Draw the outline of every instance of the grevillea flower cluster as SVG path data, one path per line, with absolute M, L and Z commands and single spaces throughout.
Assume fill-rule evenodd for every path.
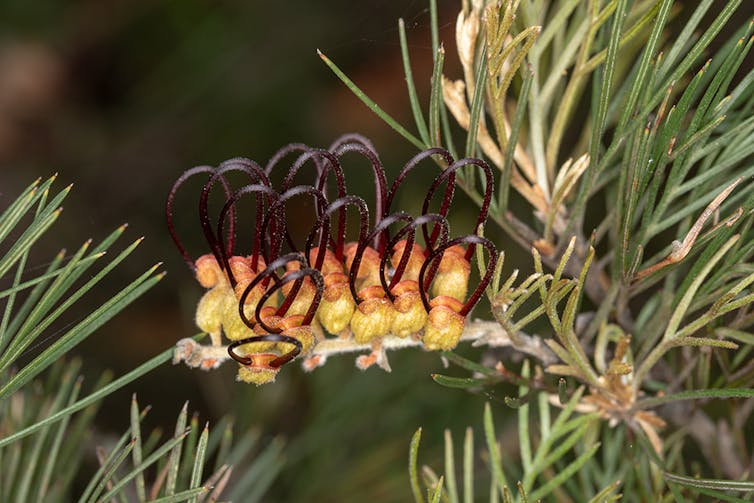
M 467 315 L 478 301 L 491 278 L 498 254 L 492 242 L 474 233 L 453 237 L 447 219 L 454 195 L 456 173 L 461 169 L 481 171 L 485 192 L 474 230 L 479 230 L 486 220 L 493 187 L 493 172 L 484 161 L 469 158 L 456 160 L 443 148 L 430 148 L 412 158 L 389 186 L 383 165 L 368 139 L 351 133 L 340 138 L 325 150 L 292 143 L 279 150 L 264 167 L 249 159 L 234 158 L 215 167 L 201 166 L 184 171 L 169 192 L 166 209 L 168 228 L 182 256 L 206 291 L 196 309 L 196 324 L 210 335 L 212 346 L 222 347 L 224 337 L 230 341 L 227 351 L 239 363 L 238 380 L 259 384 L 272 381 L 282 365 L 301 355 L 307 358 L 315 344 L 333 336 L 371 345 L 373 353 L 356 361 L 364 369 L 377 361 L 383 336 L 419 338 L 427 350 L 451 350 L 459 343 Z M 179 239 L 172 219 L 176 191 L 191 177 L 206 176 L 198 201 L 199 223 L 210 252 L 193 260 Z M 392 208 L 398 190 L 418 166 L 442 168 L 424 195 L 421 213 L 417 216 Z M 343 156 L 361 155 L 370 163 L 375 189 L 374 206 L 371 210 L 363 198 L 348 193 Z M 305 235 L 294 235 L 289 222 L 301 223 L 285 208 L 290 200 L 304 197 L 313 201 L 314 223 Z M 469 279 L 476 246 L 487 250 L 488 262 L 477 286 L 469 293 Z M 242 229 L 240 200 L 251 199 L 254 210 L 253 225 Z M 348 242 L 348 213 L 358 213 L 358 234 L 355 241 Z M 186 361 L 190 365 L 210 369 L 220 364 L 215 358 Z M 287 159 L 294 159 L 277 187 L 270 181 Z M 211 193 L 221 194 L 225 202 L 210 216 Z M 251 250 L 236 250 L 238 238 L 251 236 Z M 311 184 L 293 185 L 300 173 L 311 173 Z M 322 363 L 316 356 L 306 359 L 305 367 L 311 369 Z M 248 183 L 235 188 L 230 180 L 241 177 Z M 434 198 L 441 200 L 438 212 L 429 212 Z

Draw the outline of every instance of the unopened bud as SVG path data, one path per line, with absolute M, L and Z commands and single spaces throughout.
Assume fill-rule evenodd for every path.
M 405 337 L 419 332 L 425 325 L 427 318 L 427 313 L 423 305 L 419 291 L 419 287 L 417 281 L 410 281 L 406 280 L 399 283 L 391 292 L 396 296 L 393 302 L 393 306 L 395 313 L 391 328 L 391 332 L 398 337 Z
M 206 254 L 201 256 L 195 261 L 196 273 L 196 277 L 199 283 L 205 288 L 211 288 L 215 286 L 220 282 L 225 282 L 225 276 L 215 258 L 213 254 Z
M 350 325 L 354 338 L 357 343 L 366 343 L 377 337 L 382 337 L 388 334 L 395 314 L 390 301 L 385 296 L 381 286 L 375 286 L 366 289 L 359 292 L 360 297 L 364 300 L 359 304 L 352 317 Z
M 470 273 L 470 264 L 464 257 L 465 252 L 461 246 L 453 246 L 446 250 L 440 263 L 439 269 L 432 285 L 432 295 L 436 297 L 441 296 L 451 297 L 459 301 L 463 302 L 466 297 L 469 277 Z
M 351 295 L 348 283 L 348 277 L 344 274 L 340 274 L 330 273 L 325 278 L 325 288 L 322 299 L 318 308 L 317 317 L 323 328 L 328 332 L 332 334 L 340 334 L 348 325 L 354 312 L 356 305 Z
M 464 318 L 459 313 L 463 306 L 460 302 L 455 299 L 448 297 L 436 297 L 429 303 L 432 307 L 429 313 L 424 332 L 423 341 L 425 347 L 429 350 L 443 350 L 447 351 L 455 348 L 460 340 L 464 327 Z

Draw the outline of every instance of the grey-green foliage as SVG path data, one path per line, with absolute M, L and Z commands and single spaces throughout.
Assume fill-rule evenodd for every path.
M 60 422 L 45 425 L 35 433 L 0 448 L 0 501 L 15 502 L 41 501 L 47 502 L 150 501 L 214 501 L 232 494 L 236 501 L 259 501 L 282 465 L 282 443 L 276 440 L 264 447 L 249 467 L 252 476 L 240 475 L 231 489 L 229 483 L 234 464 L 241 462 L 258 448 L 260 434 L 252 429 L 239 438 L 234 438 L 232 421 L 225 419 L 210 432 L 208 425 L 201 427 L 195 414 L 189 421 L 186 406 L 180 411 L 173 436 L 163 441 L 157 429 L 145 436 L 143 424 L 149 408 L 140 409 L 135 397 L 132 402 L 130 428 L 118 439 L 93 438 L 93 421 L 99 402 L 89 405 L 78 415 L 66 414 Z M 82 362 L 75 360 L 70 363 L 56 363 L 44 380 L 37 380 L 0 404 L 0 432 L 3 436 L 39 423 L 77 400 L 82 388 L 82 379 L 77 376 Z M 95 451 L 99 468 L 93 473 L 82 472 L 82 458 Z M 72 494 L 73 480 L 88 481 L 82 494 Z M 110 375 L 104 375 L 94 386 L 97 390 L 110 380 Z M 104 441 L 108 446 L 98 445 Z
M 257 447 L 260 435 L 252 430 L 234 439 L 231 422 L 226 418 L 210 433 L 207 425 L 202 430 L 195 415 L 189 422 L 185 406 L 179 415 L 173 437 L 161 442 L 158 431 L 143 437 L 141 425 L 147 410 L 140 410 L 134 397 L 131 409 L 131 426 L 112 447 L 99 446 L 92 437 L 94 416 L 101 399 L 173 358 L 170 348 L 115 380 L 106 373 L 84 395 L 80 360 L 64 363 L 65 353 L 93 333 L 162 278 L 164 273 L 155 274 L 158 263 L 109 298 L 99 301 L 83 319 L 53 333 L 54 323 L 90 292 L 139 245 L 141 238 L 113 254 L 112 249 L 127 227 L 122 225 L 98 244 L 88 240 L 73 255 L 61 250 L 43 270 L 28 266 L 29 256 L 35 243 L 52 227 L 71 188 L 54 191 L 54 178 L 34 181 L 0 216 L 0 244 L 5 251 L 0 260 L 0 278 L 6 286 L 0 293 L 4 305 L 0 322 L 0 501 L 23 503 L 32 501 L 63 502 L 77 498 L 82 502 L 117 501 L 216 501 L 221 495 L 239 501 L 259 501 L 282 466 L 282 442 L 276 439 L 263 448 L 253 462 L 247 459 Z M 83 473 L 82 456 L 95 450 L 100 468 L 93 474 Z M 245 463 L 249 470 L 236 476 L 232 489 L 228 487 L 234 464 Z M 72 481 L 89 481 L 82 495 L 72 495 Z
M 0 260 L 0 279 L 5 279 L 11 286 L 0 293 L 5 303 L 0 328 L 0 400 L 7 399 L 50 366 L 160 280 L 165 273 L 154 274 L 159 264 L 149 268 L 143 274 L 99 305 L 86 317 L 52 337 L 48 336 L 51 326 L 72 306 L 95 287 L 139 245 L 141 239 L 136 240 L 119 252 L 113 254 L 111 248 L 127 228 L 124 224 L 99 243 L 87 241 L 74 253 L 69 255 L 63 250 L 51 260 L 42 274 L 26 271 L 28 256 L 35 242 L 44 235 L 62 212 L 61 204 L 70 191 L 70 186 L 55 193 L 52 189 L 55 176 L 44 182 L 35 181 L 0 216 L 0 243 L 7 246 L 8 250 Z M 42 342 L 46 346 L 30 361 L 17 368 L 19 360 Z M 91 270 L 102 263 L 102 267 Z
M 740 433 L 753 414 L 745 401 L 754 398 L 751 353 L 754 341 L 754 230 L 754 71 L 745 65 L 754 43 L 754 21 L 743 16 L 742 0 L 676 3 L 672 0 L 512 0 L 500 2 L 462 1 L 455 39 L 464 73 L 461 81 L 440 78 L 447 55 L 439 41 L 435 0 L 430 0 L 434 67 L 429 87 L 428 122 L 418 99 L 404 24 L 399 22 L 399 39 L 417 136 L 382 110 L 325 56 L 321 58 L 348 87 L 385 122 L 418 148 L 442 146 L 458 157 L 449 115 L 466 131 L 463 154 L 481 156 L 500 171 L 489 218 L 512 239 L 498 247 L 514 242 L 531 251 L 535 273 L 516 284 L 518 268 L 503 282 L 501 261 L 488 292 L 496 318 L 521 354 L 535 357 L 544 372 L 571 378 L 587 386 L 591 402 L 581 403 L 581 410 L 597 410 L 610 422 L 596 430 L 604 455 L 588 457 L 577 476 L 558 481 L 557 475 L 596 444 L 578 438 L 549 471 L 538 471 L 537 456 L 529 451 L 548 443 L 545 430 L 528 446 L 531 418 L 520 420 L 529 403 L 539 403 L 540 428 L 551 427 L 543 396 L 566 398 L 562 386 L 545 385 L 539 377 L 524 396 L 505 399 L 510 406 L 518 406 L 520 452 L 500 457 L 515 468 L 506 479 L 496 464 L 495 445 L 488 445 L 493 477 L 491 501 L 520 479 L 519 498 L 546 496 L 540 491 L 555 484 L 581 502 L 585 495 L 615 494 L 617 479 L 626 500 L 683 501 L 704 494 L 733 502 L 751 497 L 751 485 L 733 478 L 746 478 L 752 455 L 750 433 L 727 434 L 731 446 L 726 458 L 713 447 L 706 425 Z M 450 359 L 474 374 L 470 377 L 433 376 L 443 386 L 476 389 L 517 382 L 521 378 L 450 355 Z M 454 471 L 446 468 L 441 500 L 458 501 Z M 482 201 L 474 178 L 461 173 L 456 182 L 475 202 Z M 703 452 L 704 464 L 691 465 L 679 453 L 692 441 Z M 619 456 L 629 435 L 641 449 L 634 458 Z M 721 399 L 733 399 L 723 417 L 709 406 Z M 417 500 L 424 498 L 417 472 L 412 467 L 413 493 Z M 670 21 L 685 7 L 685 25 L 671 30 Z M 537 345 L 524 330 L 538 330 Z M 438 478 L 431 475 L 429 488 L 436 491 Z M 682 420 L 693 416 L 693 427 Z M 464 480 L 474 474 L 464 469 Z
M 601 445 L 589 431 L 599 427 L 599 420 L 596 414 L 574 415 L 574 409 L 582 394 L 581 389 L 574 393 L 555 418 L 551 418 L 552 407 L 545 394 L 538 394 L 536 404 L 522 403 L 517 406 L 519 433 L 518 453 L 521 458 L 521 468 L 511 463 L 509 454 L 502 451 L 496 434 L 491 405 L 486 405 L 483 418 L 485 447 L 484 460 L 488 472 L 480 476 L 476 467 L 473 428 L 466 429 L 461 463 L 456 463 L 452 433 L 446 430 L 444 474 L 439 478 L 428 465 L 422 468 L 423 482 L 430 496 L 440 492 L 443 501 L 470 503 L 477 500 L 475 494 L 487 495 L 487 500 L 494 503 L 501 500 L 506 503 L 536 501 L 557 493 L 560 498 L 567 494 L 575 501 L 605 502 L 618 500 L 620 496 L 617 491 L 621 483 L 614 478 L 615 473 L 575 484 L 569 483 L 576 475 L 585 470 Z M 424 501 L 417 465 L 418 450 L 421 430 L 417 430 L 411 443 L 409 463 L 409 473 L 415 500 L 419 503 Z M 533 409 L 538 412 L 539 431 L 530 431 L 530 413 Z M 461 467 L 462 481 L 461 490 L 457 481 L 457 466 Z M 488 487 L 480 487 L 478 478 L 489 479 Z M 522 386 L 519 391 L 524 395 L 528 390 Z M 513 491 L 513 480 L 518 480 Z

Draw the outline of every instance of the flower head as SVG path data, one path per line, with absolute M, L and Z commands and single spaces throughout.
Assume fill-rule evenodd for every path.
M 497 254 L 493 243 L 473 233 L 451 239 L 447 218 L 454 195 L 456 171 L 476 167 L 484 173 L 485 193 L 473 232 L 485 224 L 493 187 L 492 170 L 480 159 L 455 159 L 442 148 L 428 149 L 411 158 L 388 189 L 386 173 L 373 146 L 367 139 L 354 134 L 340 137 L 327 149 L 314 149 L 298 143 L 285 146 L 273 156 L 264 169 L 250 159 L 232 159 L 215 168 L 205 166 L 189 169 L 178 178 L 169 194 L 166 209 L 168 227 L 180 253 L 206 291 L 196 309 L 197 326 L 211 335 L 212 347 L 221 347 L 223 338 L 229 339 L 228 353 L 239 365 L 238 380 L 260 384 L 274 380 L 281 366 L 301 355 L 307 356 L 318 342 L 333 336 L 371 344 L 373 355 L 359 360 L 363 368 L 378 360 L 381 339 L 389 334 L 422 339 L 427 349 L 452 349 L 458 344 L 466 317 L 490 281 Z M 199 224 L 210 252 L 192 259 L 179 239 L 172 219 L 175 193 L 189 178 L 202 175 L 207 179 L 199 195 Z M 413 170 L 426 160 L 433 160 L 444 167 L 427 190 L 420 215 L 414 216 L 404 211 L 390 212 L 398 191 Z M 371 211 L 364 199 L 348 192 L 343 159 L 356 154 L 368 160 L 375 185 L 374 205 Z M 314 221 L 305 236 L 294 235 L 289 224 L 296 216 L 288 213 L 287 204 L 301 196 L 313 200 Z M 255 200 L 255 219 L 251 230 L 251 249 L 240 253 L 236 249 L 241 199 Z M 467 292 L 475 246 L 483 246 L 490 258 L 485 273 L 471 295 Z M 209 198 L 216 186 L 221 189 L 225 200 L 215 220 L 210 216 Z M 289 157 L 296 156 L 279 187 L 273 187 L 269 177 Z M 347 212 L 358 211 L 358 237 L 348 243 Z M 186 363 L 212 369 L 218 362 L 199 358 Z M 235 188 L 230 181 L 230 173 L 244 177 L 248 183 Z M 428 209 L 437 191 L 442 202 L 434 214 Z M 306 175 L 312 183 L 294 186 L 294 180 Z M 331 199 L 327 192 L 331 176 L 337 192 Z

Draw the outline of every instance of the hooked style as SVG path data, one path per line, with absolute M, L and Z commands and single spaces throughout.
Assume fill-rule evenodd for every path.
M 282 365 L 300 356 L 309 357 L 319 341 L 335 336 L 371 346 L 372 353 L 356 360 L 361 369 L 382 361 L 381 339 L 388 335 L 420 339 L 427 350 L 452 350 L 459 342 L 466 318 L 490 282 L 498 254 L 492 242 L 474 233 L 452 238 L 447 218 L 454 194 L 456 172 L 462 168 L 479 168 L 484 176 L 485 192 L 473 232 L 485 224 L 493 188 L 493 173 L 487 164 L 477 159 L 456 160 L 444 149 L 434 148 L 421 152 L 407 163 L 389 188 L 383 166 L 371 142 L 358 134 L 348 134 L 336 140 L 328 149 L 318 149 L 293 143 L 280 149 L 263 168 L 252 160 L 234 158 L 215 167 L 201 166 L 187 170 L 177 179 L 169 193 L 166 206 L 167 226 L 176 246 L 201 285 L 207 290 L 196 307 L 196 326 L 209 334 L 213 348 L 222 348 L 223 337 L 231 342 L 226 351 L 239 365 L 238 380 L 258 384 L 273 381 Z M 178 237 L 172 214 L 177 190 L 197 174 L 207 177 L 199 196 L 198 210 L 200 226 L 209 251 L 193 260 Z M 407 178 L 426 159 L 444 167 L 426 192 L 420 216 L 413 216 L 403 211 L 390 213 L 398 191 Z M 348 193 L 342 159 L 351 152 L 367 159 L 374 179 L 375 194 L 372 212 L 363 197 Z M 288 203 L 303 197 L 312 201 L 314 222 L 305 234 L 297 236 L 286 213 Z M 484 247 L 488 256 L 486 271 L 470 296 L 468 285 L 475 245 Z M 297 156 L 277 188 L 270 180 L 286 157 Z M 358 234 L 354 242 L 347 242 L 349 208 L 358 211 Z M 253 198 L 253 224 L 244 229 L 240 200 Z M 210 197 L 219 184 L 224 202 L 215 219 L 210 216 Z M 218 358 L 188 359 L 187 364 L 209 370 L 220 364 Z M 252 237 L 250 250 L 236 252 L 238 234 Z M 293 185 L 308 164 L 311 184 Z M 440 207 L 434 214 L 428 209 L 438 189 L 441 193 Z M 311 357 L 305 366 L 312 369 L 323 362 Z M 337 190 L 335 199 L 328 198 L 328 188 Z M 305 235 L 302 247 L 295 242 Z M 232 181 L 241 178 L 237 188 Z

